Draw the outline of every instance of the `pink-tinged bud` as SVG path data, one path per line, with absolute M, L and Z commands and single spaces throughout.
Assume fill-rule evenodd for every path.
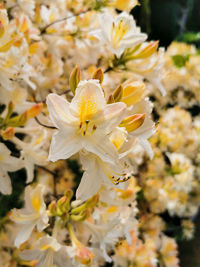
M 127 131 L 127 132 L 131 132 L 135 130 L 141 126 L 144 122 L 145 118 L 145 114 L 135 114 L 133 115 L 128 117 L 124 119 L 120 125 L 121 127 L 125 127 Z
M 43 108 L 43 103 L 39 103 L 33 106 L 28 110 L 27 111 L 27 119 L 30 119 L 35 117 L 39 115 L 41 112 Z
M 84 265 L 89 265 L 94 257 L 94 254 L 86 247 L 80 243 L 79 244 L 77 247 L 77 252 L 75 257 L 76 261 L 77 261 Z
M 99 80 L 100 84 L 103 82 L 103 78 L 104 78 L 103 72 L 101 68 L 98 68 L 93 75 L 93 79 L 95 79 Z
M 13 138 L 15 134 L 15 129 L 12 127 L 8 127 L 5 131 L 1 132 L 3 133 L 1 134 L 4 140 L 8 140 Z
M 72 71 L 69 79 L 69 83 L 72 93 L 75 94 L 76 89 L 79 83 L 81 78 L 81 73 L 80 68 L 77 64 L 76 66 Z

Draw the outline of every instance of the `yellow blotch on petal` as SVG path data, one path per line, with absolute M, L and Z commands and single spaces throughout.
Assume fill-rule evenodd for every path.
M 128 32 L 130 28 L 129 25 L 122 20 L 120 20 L 120 21 L 116 26 L 114 22 L 113 24 L 112 33 L 112 44 L 114 48 L 118 48 L 120 43 L 120 42 L 127 33 Z
M 36 194 L 34 194 L 31 200 L 32 205 L 37 212 L 40 210 L 41 205 L 41 201 L 40 196 L 39 196 Z
M 97 105 L 96 101 L 93 96 L 90 96 L 88 99 L 87 97 L 83 95 L 80 102 L 79 103 L 79 111 L 80 121 L 83 122 L 87 121 L 88 120 L 97 113 Z

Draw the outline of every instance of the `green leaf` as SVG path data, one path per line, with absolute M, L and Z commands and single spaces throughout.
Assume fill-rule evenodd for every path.
M 189 55 L 177 55 L 179 54 L 175 55 L 171 57 L 175 66 L 178 68 L 180 68 L 184 67 L 186 63 L 189 59 Z

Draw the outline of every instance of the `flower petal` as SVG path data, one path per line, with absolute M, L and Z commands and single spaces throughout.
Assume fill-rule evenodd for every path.
M 99 130 L 100 131 L 96 132 L 92 135 L 85 138 L 84 143 L 85 141 L 84 147 L 86 150 L 95 154 L 100 157 L 103 161 L 108 162 L 114 165 L 119 156 L 117 151 L 115 147 L 109 139 L 109 138 Z
M 69 110 L 69 102 L 62 97 L 56 94 L 49 94 L 47 97 L 47 101 L 46 101 L 50 117 L 51 120 L 57 128 L 63 128 L 64 125 L 69 125 L 72 123 L 77 121 L 71 114 Z
M 14 243 L 16 247 L 18 247 L 23 243 L 26 241 L 27 241 L 31 234 L 35 226 L 35 221 L 32 221 L 30 224 L 24 225 L 18 233 Z
M 83 164 L 83 168 L 85 171 L 83 175 L 80 183 L 78 188 L 76 192 L 76 195 L 77 199 L 82 199 L 80 200 L 84 201 L 88 199 L 97 193 L 101 186 L 102 182 L 102 175 L 101 170 L 98 165 L 98 163 L 95 156 L 91 154 L 88 154 L 88 156 L 82 156 L 81 159 L 81 163 Z
M 81 140 L 77 134 L 76 129 L 75 129 L 71 127 L 65 127 L 65 130 L 61 130 L 58 132 L 53 136 L 50 148 L 49 156 L 49 160 L 54 162 L 60 159 L 66 159 L 68 158 L 79 151 L 82 147 L 82 143 Z
M 76 93 L 70 105 L 71 112 L 79 116 L 81 122 L 83 122 L 86 120 L 88 120 L 105 107 L 106 103 L 103 92 L 98 80 L 90 80 L 86 81 L 81 81 L 78 86 L 76 90 Z
M 6 195 L 10 195 L 12 191 L 12 187 L 10 178 L 8 174 L 6 173 L 8 172 L 2 172 L 1 170 L 0 177 L 0 191 L 1 193 Z
M 115 103 L 107 105 L 106 106 L 101 114 L 99 114 L 99 118 L 97 117 L 96 116 L 95 120 L 100 128 L 100 129 L 104 129 L 104 132 L 105 130 L 107 134 L 110 133 L 111 130 L 120 124 L 120 123 L 126 115 L 126 104 L 125 104 L 121 102 L 117 102 L 119 103 Z

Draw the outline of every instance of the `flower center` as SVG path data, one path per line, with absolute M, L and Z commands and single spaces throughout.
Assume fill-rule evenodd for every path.
M 113 21 L 112 28 L 112 43 L 114 48 L 118 48 L 120 43 L 120 42 L 124 36 L 125 35 L 126 35 L 129 29 L 128 25 L 122 20 L 120 20 L 120 21 L 116 26 L 114 22 Z

